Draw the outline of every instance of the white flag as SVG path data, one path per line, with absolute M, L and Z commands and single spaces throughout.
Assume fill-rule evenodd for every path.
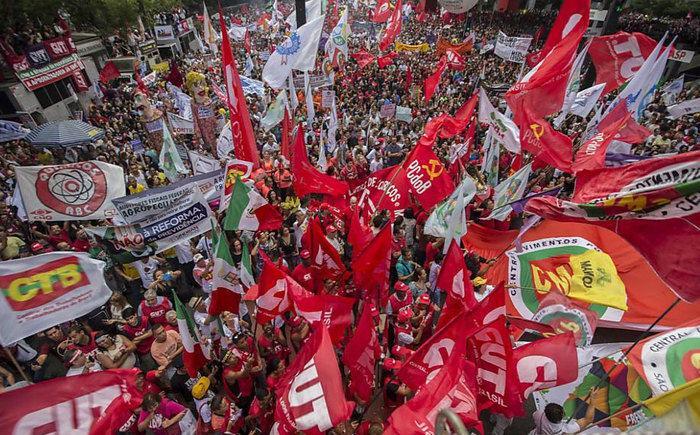
M 222 169 L 221 168 L 221 163 L 217 159 L 201 154 L 197 152 L 188 150 L 188 157 L 189 157 L 194 175 L 205 174 Z
M 233 24 L 232 24 L 228 30 L 228 34 L 230 38 L 239 41 L 244 41 L 245 39 L 245 35 L 248 29 L 244 26 L 240 26 Z
M 328 57 L 332 62 L 336 60 L 336 56 L 341 52 L 347 59 L 348 53 L 348 39 L 351 34 L 351 30 L 348 24 L 348 12 L 346 7 L 338 22 L 331 32 L 325 46 L 325 51 Z
M 261 125 L 266 132 L 273 128 L 283 120 L 285 107 L 287 106 L 287 97 L 286 92 L 283 88 L 278 94 L 275 100 L 270 104 L 264 117 L 260 122 Z
M 605 82 L 580 91 L 576 95 L 576 97 L 571 107 L 570 112 L 575 115 L 584 118 L 588 116 L 605 89 Z
M 216 43 L 217 37 L 216 33 L 211 23 L 211 20 L 206 6 L 206 2 L 203 2 L 203 30 L 204 40 L 213 54 L 217 54 L 218 48 Z
M 307 23 L 317 18 L 322 15 L 322 0 L 309 0 L 305 2 L 306 20 Z M 295 8 L 290 14 L 285 21 L 290 25 L 292 30 L 297 30 L 296 13 Z
M 678 96 L 682 91 L 684 86 L 684 75 L 680 76 L 668 84 L 662 89 L 663 95 L 662 95 L 664 102 L 667 106 L 671 105 L 675 103 Z
M 272 88 L 278 89 L 282 87 L 287 79 L 292 69 L 303 71 L 312 71 L 315 66 L 316 56 L 325 16 L 322 15 L 317 18 L 308 22 L 295 31 L 283 42 L 276 47 L 264 67 L 262 76 L 264 81 L 268 83 Z
M 465 208 L 466 206 L 464 194 L 467 186 L 471 192 L 472 198 L 476 190 L 475 185 L 469 176 L 457 188 L 456 199 L 453 210 L 451 212 L 447 221 L 447 227 L 444 245 L 443 254 L 446 254 L 452 241 L 455 240 L 460 247 L 461 245 L 461 239 L 467 233 L 467 228 Z
M 584 48 L 580 51 L 575 59 L 571 69 L 560 114 L 555 119 L 552 124 L 555 128 L 559 128 L 569 113 L 578 93 L 580 85 L 580 77 L 581 69 L 585 60 L 590 44 L 590 40 Z
M 676 119 L 686 115 L 692 114 L 700 111 L 700 97 L 695 99 L 686 101 L 676 105 L 668 107 L 668 111 L 672 118 Z
M 502 145 L 509 151 L 517 154 L 521 152 L 519 129 L 513 121 L 498 111 L 494 107 L 490 102 L 483 88 L 480 89 L 479 108 L 479 122 L 489 123 L 490 127 L 489 129 L 493 140 Z
M 323 129 L 322 128 L 320 132 L 319 143 L 319 157 L 317 161 L 317 165 L 319 169 L 324 173 L 328 167 L 328 164 L 326 156 L 326 151 L 325 149 Z
M 313 128 L 313 121 L 315 117 L 315 108 L 314 106 L 312 89 L 310 85 L 310 78 L 308 72 L 304 71 L 304 76 L 305 90 L 304 90 L 306 102 L 307 116 L 307 122 L 310 132 Z
M 494 208 L 491 213 L 486 219 L 493 219 L 503 221 L 510 215 L 512 208 L 509 204 L 522 198 L 526 188 L 528 179 L 531 172 L 531 168 L 532 164 L 528 164 L 522 168 L 510 177 L 496 186 L 494 192 Z
M 293 75 L 290 71 L 290 74 L 288 78 L 289 84 L 289 91 L 290 97 L 289 99 L 291 110 L 292 108 L 291 112 L 294 112 L 298 106 L 298 101 L 297 92 L 295 87 L 293 77 Z

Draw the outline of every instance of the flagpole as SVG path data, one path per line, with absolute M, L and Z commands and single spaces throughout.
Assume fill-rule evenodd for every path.
M 15 367 L 19 372 L 24 380 L 29 384 L 32 384 L 32 382 L 28 377 L 26 373 L 12 354 L 7 347 L 3 347 L 4 350 L 6 354 L 12 362 Z
M 594 389 L 598 388 L 604 382 L 608 380 L 611 373 L 627 356 L 636 346 L 641 341 L 646 338 L 654 327 L 682 300 L 677 297 L 675 301 L 660 315 L 656 319 L 637 339 L 631 346 L 626 349 L 620 357 L 614 364 L 596 384 L 593 388 Z M 580 402 L 566 422 L 569 423 L 580 410 L 582 407 Z M 582 404 L 590 397 L 590 391 L 583 400 Z

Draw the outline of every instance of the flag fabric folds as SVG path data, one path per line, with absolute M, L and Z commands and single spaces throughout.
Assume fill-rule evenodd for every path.
M 566 384 L 575 381 L 578 376 L 578 357 L 573 333 L 566 333 L 543 339 L 521 346 L 513 350 L 513 357 L 515 361 L 516 369 L 524 399 L 527 399 L 531 392 Z
M 386 51 L 394 42 L 401 32 L 402 24 L 402 0 L 397 0 L 396 4 L 387 24 L 384 34 L 379 43 L 379 47 L 381 51 Z
M 226 230 L 235 230 L 266 231 L 280 229 L 283 219 L 279 211 L 271 205 L 255 189 L 250 187 L 238 177 L 236 180 L 223 225 Z
M 184 350 L 182 359 L 189 376 L 193 378 L 197 377 L 198 370 L 204 366 L 210 358 L 208 346 L 203 346 L 199 331 L 194 321 L 173 290 L 173 295 L 177 317 L 178 330 Z
M 240 301 L 244 293 L 240 280 L 240 272 L 233 260 L 225 233 L 214 227 L 212 231 L 213 256 L 214 264 L 212 272 L 212 292 L 210 296 L 210 303 L 208 309 L 209 315 L 218 315 L 225 311 L 228 311 L 235 314 L 239 312 Z
M 295 140 L 292 151 L 291 170 L 294 175 L 293 185 L 296 193 L 300 197 L 313 193 L 319 193 L 327 195 L 331 197 L 342 197 L 348 190 L 348 184 L 326 174 L 319 172 L 309 161 L 306 152 L 303 127 L 299 124 Z
M 362 250 L 353 255 L 352 264 L 354 284 L 359 288 L 365 289 L 370 299 L 380 306 L 386 306 L 388 298 L 389 282 L 389 274 L 391 262 L 392 240 L 391 225 L 385 225 L 373 239 L 370 240 Z
M 345 347 L 342 359 L 343 364 L 347 367 L 350 373 L 350 381 L 349 388 L 356 395 L 364 402 L 369 404 L 375 384 L 375 365 L 377 360 L 381 353 L 381 349 L 371 312 L 371 302 L 365 303 L 361 314 L 357 322 L 354 334 Z

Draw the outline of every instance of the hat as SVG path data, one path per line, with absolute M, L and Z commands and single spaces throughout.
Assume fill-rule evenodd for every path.
M 429 295 L 425 293 L 421 295 L 420 295 L 417 301 L 419 305 L 420 304 L 425 305 L 429 305 L 430 301 Z
M 308 259 L 312 256 L 311 255 L 308 249 L 303 249 L 300 254 L 300 257 L 303 259 Z
M 397 281 L 394 286 L 394 290 L 397 292 L 405 293 L 406 292 L 409 290 L 409 287 L 404 283 L 400 281 Z
M 204 257 L 203 255 L 198 253 L 193 256 L 193 261 L 196 263 L 203 259 L 204 259 Z
M 337 229 L 334 225 L 330 224 L 331 225 L 326 226 L 326 233 L 336 232 L 337 230 Z
M 398 316 L 398 321 L 402 323 L 406 322 L 410 320 L 412 316 L 412 310 L 408 307 L 404 307 L 399 311 Z
M 40 251 L 45 248 L 44 247 L 41 243 L 37 242 L 35 242 L 30 245 L 30 249 L 32 252 L 36 252 Z
M 370 313 L 372 316 L 372 317 L 376 317 L 379 316 L 380 313 L 376 306 L 372 303 L 369 303 L 369 307 Z
M 391 349 L 391 353 L 396 356 L 396 357 L 401 359 L 406 358 L 413 354 L 415 352 L 406 347 L 398 345 L 394 345 Z
M 384 369 L 387 370 L 400 370 L 402 366 L 401 362 L 393 358 L 385 358 L 382 364 Z
M 209 389 L 210 385 L 210 381 L 208 377 L 201 377 L 192 387 L 191 391 L 192 397 L 198 400 L 202 399 L 205 395 Z

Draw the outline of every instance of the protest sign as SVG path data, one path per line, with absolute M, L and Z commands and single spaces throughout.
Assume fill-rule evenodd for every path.
M 192 194 L 196 185 L 204 198 L 210 201 L 217 198 L 223 187 L 224 176 L 223 170 L 219 170 L 186 178 L 163 187 L 146 190 L 135 195 L 130 195 L 113 199 L 112 202 L 123 219 L 128 223 L 135 223 L 154 215 L 160 214 L 182 198 Z
M 393 118 L 396 112 L 396 104 L 390 103 L 386 103 L 381 106 L 380 113 L 380 117 L 385 118 Z
M 216 171 L 221 169 L 221 165 L 219 161 L 215 158 L 193 151 L 188 151 L 188 156 L 191 163 L 192 168 L 195 175 L 205 174 L 211 172 Z
M 90 258 L 87 253 L 53 252 L 20 259 L 0 262 L 0 286 L 3 290 L 0 294 L 0 344 L 5 346 L 55 325 L 83 316 L 107 301 L 112 293 L 104 281 L 104 262 Z
M 174 135 L 194 134 L 194 125 L 193 121 L 167 111 L 168 120 L 170 124 L 171 130 Z
M 117 213 L 111 203 L 111 199 L 125 195 L 124 171 L 121 167 L 98 161 L 86 161 L 78 163 L 47 166 L 15 166 L 16 176 L 29 221 L 66 221 L 103 219 L 113 217 Z
M 500 31 L 499 32 L 496 42 L 494 53 L 502 59 L 517 63 L 523 63 L 531 42 L 532 38 L 527 37 L 523 38 L 517 37 L 510 37 Z
M 144 220 L 128 225 L 97 227 L 86 227 L 85 230 L 99 242 L 101 242 L 110 256 L 119 263 L 126 263 L 161 252 L 176 245 L 181 242 L 202 234 L 211 229 L 214 216 L 207 203 L 199 191 L 195 190 L 188 194 L 183 196 L 176 202 L 163 209 L 159 214 L 151 216 Z
M 335 95 L 333 90 L 322 90 L 322 99 L 321 104 L 323 108 L 329 108 L 332 106 Z

